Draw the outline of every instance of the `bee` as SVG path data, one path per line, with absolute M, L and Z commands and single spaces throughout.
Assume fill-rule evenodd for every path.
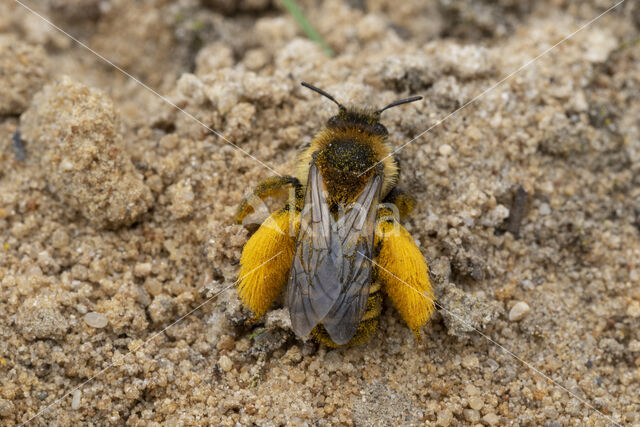
M 423 99 L 416 96 L 394 102 L 381 109 L 373 111 L 354 107 L 346 108 L 326 92 L 303 81 L 302 85 L 326 97 L 338 106 L 338 113 L 327 121 L 326 125 L 298 155 L 297 166 L 293 175 L 272 177 L 261 182 L 239 205 L 235 220 L 240 223 L 255 210 L 255 204 L 288 189 L 290 194 L 288 202 L 264 221 L 243 247 L 237 292 L 242 303 L 254 313 L 252 321 L 257 321 L 263 316 L 284 288 L 293 331 L 299 337 L 311 336 L 317 341 L 331 347 L 354 346 L 368 341 L 377 328 L 382 308 L 381 292 L 388 296 L 408 326 L 420 341 L 419 328 L 426 324 L 434 310 L 434 302 L 427 263 L 411 236 L 399 223 L 416 207 L 416 198 L 396 187 L 401 167 L 388 140 L 388 131 L 380 121 L 381 114 L 389 108 Z

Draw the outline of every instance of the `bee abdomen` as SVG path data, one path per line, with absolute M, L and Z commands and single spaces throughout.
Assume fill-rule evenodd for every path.
M 353 338 L 346 345 L 337 345 L 331 338 L 322 324 L 316 326 L 312 331 L 312 336 L 319 342 L 329 347 L 333 348 L 359 345 L 365 343 L 373 334 L 376 330 L 379 322 L 379 317 L 382 310 L 382 298 L 380 292 L 380 283 L 374 282 L 371 286 L 367 303 L 367 307 L 364 315 Z

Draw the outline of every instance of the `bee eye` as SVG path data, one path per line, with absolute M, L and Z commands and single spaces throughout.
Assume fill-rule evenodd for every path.
M 327 126 L 329 127 L 333 127 L 337 126 L 338 122 L 339 122 L 339 118 L 336 116 L 332 116 L 327 122 Z
M 372 133 L 379 135 L 388 135 L 388 132 L 386 128 L 382 124 L 378 123 L 377 123 L 373 126 L 372 131 Z

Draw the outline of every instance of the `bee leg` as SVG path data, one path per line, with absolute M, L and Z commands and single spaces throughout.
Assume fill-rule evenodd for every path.
M 387 203 L 394 204 L 397 208 L 399 213 L 400 219 L 407 217 L 415 208 L 417 204 L 416 198 L 398 187 L 394 187 L 387 195 L 384 199 L 382 203 Z
M 294 209 L 284 208 L 270 215 L 245 244 L 240 261 L 240 269 L 237 288 L 237 293 L 244 306 L 250 309 L 254 315 L 250 321 L 254 322 L 261 318 L 282 290 L 287 281 L 295 250 L 295 241 L 300 221 L 300 213 Z
M 304 190 L 297 178 L 290 176 L 274 176 L 266 179 L 257 184 L 252 193 L 244 198 L 243 199 L 238 207 L 235 219 L 236 224 L 241 224 L 246 216 L 254 212 L 254 206 L 258 203 L 270 196 L 275 196 L 282 192 L 286 186 L 293 186 L 296 198 L 301 198 L 300 194 L 304 192 Z
M 388 295 L 403 319 L 416 336 L 420 340 L 419 328 L 426 324 L 434 310 L 434 297 L 429 277 L 427 264 L 422 254 L 409 233 L 391 216 L 386 216 L 377 221 L 375 239 L 375 247 L 379 250 L 374 265 L 375 272 L 384 292 Z

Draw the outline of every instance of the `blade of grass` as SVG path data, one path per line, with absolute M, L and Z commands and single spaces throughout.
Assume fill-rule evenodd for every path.
M 329 58 L 334 56 L 334 52 L 331 48 L 321 36 L 308 21 L 299 7 L 294 0 L 281 0 L 282 4 L 298 23 L 309 38 L 320 45 Z

